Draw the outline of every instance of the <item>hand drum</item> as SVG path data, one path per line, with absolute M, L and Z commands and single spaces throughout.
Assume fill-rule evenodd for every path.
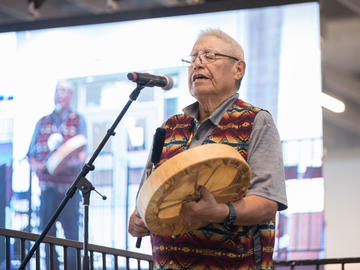
M 67 169 L 75 166 L 79 166 L 80 162 L 77 157 L 79 153 L 87 143 L 87 139 L 83 135 L 79 134 L 69 139 L 55 150 L 50 156 L 46 164 L 46 166 L 50 174 L 54 175 L 58 175 L 64 173 Z
M 185 151 L 167 160 L 154 171 L 144 183 L 139 192 L 137 199 L 137 208 L 142 218 L 147 226 L 153 233 L 163 235 L 173 235 L 182 234 L 187 232 L 208 225 L 206 224 L 198 224 L 191 226 L 183 222 L 179 215 L 182 203 L 200 199 L 199 187 L 203 186 L 213 193 L 218 203 L 225 203 L 235 201 L 241 199 L 246 193 L 250 180 L 250 169 L 247 163 L 236 149 L 230 146 L 223 144 L 205 144 Z

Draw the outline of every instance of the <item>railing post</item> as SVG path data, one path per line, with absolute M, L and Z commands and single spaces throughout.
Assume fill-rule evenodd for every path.
M 25 239 L 21 239 L 20 245 L 21 255 L 21 262 L 25 257 L 25 252 L 26 248 L 25 243 Z
M 10 270 L 11 264 L 10 248 L 10 237 L 6 237 L 6 270 Z
M 40 247 L 38 247 L 38 249 L 36 251 L 36 270 L 40 270 Z
M 90 251 L 90 269 L 93 270 L 94 270 L 94 253 L 91 249 Z
M 114 255 L 114 269 L 117 270 L 118 270 L 118 256 L 116 255 Z
M 49 261 L 50 266 L 50 270 L 54 270 L 55 266 L 55 257 L 57 256 L 54 256 L 55 249 L 54 248 L 54 244 L 50 244 L 50 263 Z
M 68 249 L 65 245 L 63 248 L 64 258 L 64 270 L 68 270 Z
M 77 248 L 77 257 L 76 255 L 77 259 L 77 270 L 81 270 L 81 249 Z
M 106 254 L 104 253 L 102 253 L 102 258 L 103 270 L 106 270 Z

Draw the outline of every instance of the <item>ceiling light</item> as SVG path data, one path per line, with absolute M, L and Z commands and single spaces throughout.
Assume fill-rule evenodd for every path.
M 345 110 L 345 106 L 344 102 L 323 92 L 321 94 L 321 105 L 325 108 L 333 112 L 338 113 L 343 113 Z

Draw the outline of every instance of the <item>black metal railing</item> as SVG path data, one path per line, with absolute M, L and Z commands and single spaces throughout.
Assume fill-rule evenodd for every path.
M 313 270 L 317 270 L 324 269 L 325 264 L 326 265 L 339 265 L 337 266 L 339 267 L 335 269 L 343 270 L 347 269 L 346 266 L 350 264 L 359 264 L 358 268 L 355 269 L 360 269 L 360 257 L 350 257 L 346 258 L 336 258 L 326 259 L 304 260 L 282 261 L 275 261 L 274 264 L 274 270 L 278 269 L 279 270 L 283 270 L 287 269 L 292 270 L 302 269 Z M 334 269 L 336 268 L 331 268 Z
M 152 258 L 150 255 L 112 248 L 89 244 L 90 261 L 90 270 L 100 269 L 104 270 L 111 269 L 137 269 L 139 270 L 144 269 L 153 270 L 153 264 Z M 0 265 L 0 270 L 9 270 L 18 269 L 14 264 L 15 260 L 19 265 L 22 262 L 31 246 L 37 239 L 39 235 L 36 234 L 0 228 L 0 241 L 5 241 L 5 258 L 4 265 Z M 80 242 L 52 237 L 45 237 L 39 248 L 35 253 L 35 258 L 31 259 L 27 268 L 39 270 L 41 265 L 41 259 L 44 260 L 45 255 L 41 253 L 41 245 L 47 245 L 53 254 L 55 249 L 62 249 L 63 256 L 62 261 L 65 270 L 77 270 L 75 269 L 69 269 L 67 265 L 67 257 L 68 249 L 72 248 L 76 249 L 77 259 L 77 269 L 81 270 L 81 253 L 84 245 Z M 346 266 L 350 264 L 359 264 L 360 270 L 360 257 L 354 257 L 350 258 L 323 259 L 309 260 L 274 261 L 274 270 L 323 270 L 325 265 L 338 265 L 338 270 L 346 270 Z M 16 240 L 19 243 L 16 252 L 10 250 L 14 248 Z M 54 256 L 50 256 L 50 265 L 53 265 Z
M 152 256 L 144 254 L 123 250 L 96 245 L 89 244 L 89 253 L 90 255 L 89 262 L 91 270 L 100 269 L 106 270 L 107 269 L 153 269 L 153 265 Z M 10 270 L 17 269 L 21 262 L 25 259 L 26 253 L 31 247 L 37 239 L 39 235 L 31 233 L 24 232 L 0 228 L 0 241 L 5 240 L 5 260 L 4 265 L 0 266 L 0 270 Z M 41 253 L 41 247 L 47 245 L 50 249 L 50 254 L 54 254 L 55 249 L 62 249 L 62 262 L 65 270 L 77 270 L 68 268 L 67 260 L 69 248 L 76 249 L 77 265 L 77 269 L 81 270 L 81 252 L 83 248 L 83 243 L 75 241 L 52 237 L 45 237 L 40 246 L 35 253 L 35 257 L 30 260 L 26 269 L 46 269 L 41 267 L 41 260 L 44 260 L 45 252 Z M 55 256 L 50 256 L 49 261 L 50 268 L 53 268 Z M 16 240 L 17 242 L 16 252 L 12 252 Z

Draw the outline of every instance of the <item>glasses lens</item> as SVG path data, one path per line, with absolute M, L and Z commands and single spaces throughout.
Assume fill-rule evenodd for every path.
M 210 63 L 214 61 L 215 61 L 216 57 L 215 53 L 213 52 L 205 52 L 199 56 L 202 58 L 203 63 Z
M 213 52 L 210 51 L 206 52 L 201 52 L 201 53 L 188 56 L 181 59 L 184 66 L 190 66 L 197 60 L 195 59 L 199 56 L 201 63 L 207 64 L 208 63 L 214 62 L 216 59 L 216 54 Z

